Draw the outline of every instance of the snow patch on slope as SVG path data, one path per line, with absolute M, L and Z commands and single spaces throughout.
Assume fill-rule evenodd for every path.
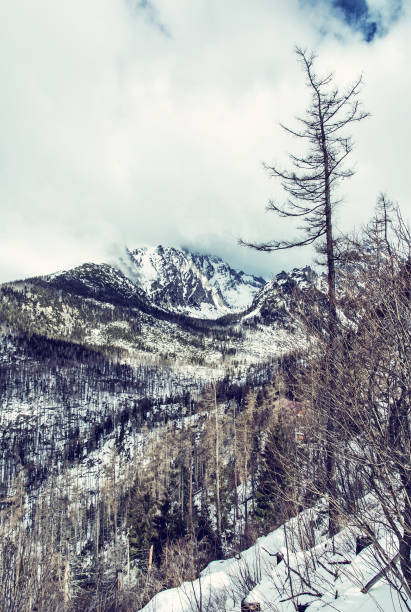
M 184 582 L 181 586 L 158 593 L 140 612 L 192 612 L 198 601 L 202 601 L 202 609 L 240 612 L 242 599 L 250 603 L 259 603 L 261 612 L 293 612 L 297 609 L 322 610 L 374 612 L 378 611 L 391 612 L 402 609 L 398 594 L 383 576 L 364 592 L 364 586 L 382 570 L 377 564 L 382 552 L 390 559 L 396 556 L 398 545 L 379 524 L 378 517 L 381 510 L 370 497 L 367 503 L 375 506 L 376 544 L 367 547 L 356 555 L 356 537 L 360 534 L 356 527 L 348 525 L 335 536 L 333 545 L 326 535 L 325 505 L 322 499 L 314 508 L 306 510 L 266 536 L 259 538 L 255 544 L 234 558 L 210 563 L 201 573 L 197 580 Z M 301 527 L 304 523 L 313 525 L 312 534 L 316 544 L 310 548 L 301 541 Z

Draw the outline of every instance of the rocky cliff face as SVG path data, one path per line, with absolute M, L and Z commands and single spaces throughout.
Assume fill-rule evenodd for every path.
M 255 294 L 264 286 L 266 280 L 233 269 L 219 257 L 207 255 L 196 254 L 170 247 L 157 246 L 140 248 L 127 252 L 128 258 L 126 270 L 145 291 L 153 303 L 166 309 L 185 313 L 193 316 L 213 318 L 232 312 L 236 312 L 246 309 L 251 303 Z
M 315 304 L 321 308 L 321 304 L 324 299 L 323 277 L 318 275 L 307 265 L 303 269 L 295 268 L 290 272 L 282 271 L 265 284 L 261 290 L 256 294 L 251 305 L 243 318 L 243 322 L 247 324 L 260 323 L 279 326 L 292 330 L 304 312 Z

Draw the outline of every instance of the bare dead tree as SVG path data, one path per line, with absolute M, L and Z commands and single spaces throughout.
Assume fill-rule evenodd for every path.
M 332 353 L 333 385 L 323 374 L 331 357 L 324 354 L 321 333 L 313 345 L 305 368 L 300 377 L 298 393 L 306 410 L 311 407 L 312 424 L 309 419 L 303 427 L 303 440 L 294 465 L 288 464 L 291 475 L 304 474 L 304 487 L 317 497 L 322 495 L 321 475 L 326 473 L 326 465 L 314 458 L 326 439 L 331 446 L 336 468 L 336 484 L 334 495 L 329 497 L 329 505 L 343 527 L 348 527 L 371 547 L 368 555 L 375 580 L 385 579 L 397 594 L 405 609 L 409 609 L 411 589 L 411 409 L 410 396 L 411 362 L 410 358 L 411 334 L 410 300 L 411 292 L 411 236 L 398 208 L 381 195 L 376 215 L 358 238 L 349 237 L 340 248 L 338 305 L 344 312 Z M 325 391 L 334 407 L 334 429 L 331 437 L 327 420 L 317 408 L 317 400 Z
M 354 316 L 357 324 L 357 334 L 350 334 L 348 350 L 350 354 L 357 357 L 355 377 L 361 380 L 359 387 L 361 391 L 351 395 L 350 404 L 344 407 L 349 419 L 347 423 L 361 432 L 363 448 L 354 445 L 350 451 L 350 460 L 382 508 L 386 531 L 392 534 L 393 540 L 397 540 L 401 573 L 396 576 L 409 597 L 411 593 L 411 400 L 410 393 L 411 365 L 411 323 L 410 308 L 411 286 L 411 238 L 409 229 L 401 216 L 399 208 L 392 205 L 385 196 L 380 196 L 376 216 L 366 229 L 362 243 L 351 241 L 350 254 L 357 262 L 347 270 L 350 285 L 358 295 Z M 358 522 L 372 533 L 371 524 L 366 508 L 357 513 Z
M 318 252 L 325 255 L 328 285 L 328 354 L 332 355 L 337 326 L 335 267 L 336 257 L 336 240 L 333 227 L 333 214 L 336 206 L 340 201 L 335 190 L 341 181 L 354 175 L 353 168 L 346 168 L 346 161 L 353 148 L 352 138 L 344 132 L 346 127 L 365 118 L 369 115 L 362 110 L 358 97 L 362 80 L 361 76 L 342 93 L 334 83 L 334 75 L 319 76 L 315 70 L 316 55 L 296 46 L 296 54 L 305 74 L 307 86 L 311 93 L 311 102 L 304 116 L 297 118 L 298 126 L 294 129 L 280 123 L 285 131 L 308 145 L 308 151 L 302 154 L 290 154 L 291 169 L 283 169 L 276 165 L 264 165 L 271 176 L 278 178 L 288 197 L 286 203 L 281 205 L 271 199 L 266 208 L 282 217 L 302 220 L 302 236 L 293 240 L 276 240 L 260 243 L 239 241 L 244 245 L 260 251 L 270 252 L 304 246 L 316 243 Z M 335 487 L 335 463 L 330 443 L 326 444 L 326 490 L 332 497 Z M 328 412 L 327 438 L 333 437 L 334 412 L 331 393 L 323 398 L 324 409 Z M 330 510 L 329 523 L 330 536 L 337 530 L 336 518 Z M 332 387 L 334 377 L 331 359 L 326 374 Z

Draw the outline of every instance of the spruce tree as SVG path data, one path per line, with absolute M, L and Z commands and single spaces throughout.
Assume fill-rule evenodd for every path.
M 255 516 L 259 524 L 265 527 L 265 529 L 275 527 L 284 520 L 284 504 L 286 496 L 286 490 L 290 483 L 285 466 L 284 460 L 290 449 L 290 442 L 284 428 L 278 425 L 270 434 L 267 440 L 262 454 L 260 467 L 258 477 L 258 482 L 255 494 Z

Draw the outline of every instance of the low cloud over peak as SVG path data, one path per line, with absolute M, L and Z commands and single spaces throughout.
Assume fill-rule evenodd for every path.
M 0 81 L 2 90 L 0 121 L 0 282 L 72 267 L 86 261 L 109 261 L 113 245 L 179 244 L 224 257 L 232 266 L 265 276 L 311 262 L 313 253 L 300 250 L 266 254 L 239 247 L 238 238 L 254 242 L 293 238 L 298 232 L 295 224 L 264 211 L 267 200 L 284 201 L 281 185 L 264 171 L 261 162 L 287 167 L 289 150 L 297 154 L 299 146 L 280 129 L 279 121 L 293 127 L 293 117 L 302 115 L 309 99 L 304 76 L 292 50 L 296 43 L 318 54 L 318 73 L 335 72 L 336 84 L 342 88 L 361 73 L 365 74 L 361 99 L 371 118 L 351 130 L 356 145 L 349 163 L 359 171 L 340 188 L 343 205 L 336 210 L 336 225 L 344 232 L 368 220 L 380 190 L 405 208 L 411 200 L 410 183 L 404 166 L 409 155 L 408 133 L 411 86 L 409 82 L 411 9 L 409 2 L 378 0 L 288 0 L 225 0 L 73 0 L 61 3 L 46 0 L 3 2 L 0 44 Z M 366 36 L 374 43 L 365 43 L 366 24 L 376 23 Z

